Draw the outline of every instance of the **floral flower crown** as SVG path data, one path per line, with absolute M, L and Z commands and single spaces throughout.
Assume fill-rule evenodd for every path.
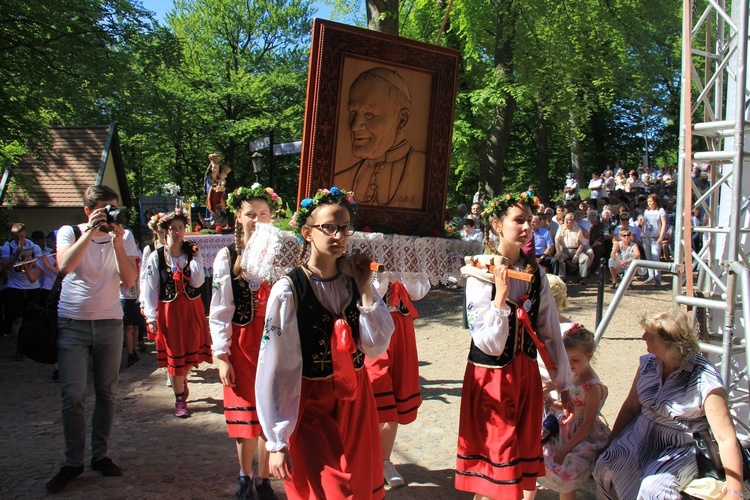
M 313 211 L 319 206 L 325 204 L 341 204 L 345 202 L 351 206 L 350 211 L 353 219 L 356 216 L 358 208 L 354 198 L 354 193 L 351 191 L 347 191 L 334 186 L 329 189 L 319 189 L 313 198 L 306 198 L 301 201 L 298 209 L 293 215 L 289 224 L 295 234 L 299 236 L 302 228 Z
M 154 214 L 149 220 L 147 224 L 149 228 L 153 231 L 155 231 L 158 227 L 159 221 L 160 223 L 161 218 L 163 218 L 165 214 L 164 212 L 161 212 Z
M 240 187 L 228 195 L 227 200 L 230 210 L 237 214 L 240 211 L 242 202 L 254 199 L 261 199 L 266 201 L 273 215 L 280 211 L 282 206 L 282 201 L 278 194 L 274 192 L 273 188 L 269 187 L 262 187 L 260 183 L 255 183 L 250 187 Z
M 526 192 L 522 192 L 517 195 L 508 194 L 491 199 L 481 214 L 483 225 L 488 228 L 491 224 L 491 219 L 494 217 L 498 217 L 505 213 L 509 208 L 511 206 L 518 204 L 533 207 L 537 204 L 537 198 L 531 196 Z
M 157 223 L 159 228 L 165 231 L 167 231 L 169 227 L 169 223 L 176 218 L 180 218 L 187 221 L 187 216 L 173 212 L 169 212 L 165 214 L 162 214 Z

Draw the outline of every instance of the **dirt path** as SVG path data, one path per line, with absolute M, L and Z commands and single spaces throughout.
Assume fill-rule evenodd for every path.
M 61 498 L 160 498 L 189 499 L 230 498 L 234 493 L 237 469 L 234 445 L 226 435 L 217 370 L 212 365 L 204 365 L 191 376 L 191 419 L 181 420 L 172 416 L 173 398 L 162 371 L 157 369 L 154 354 L 148 354 L 134 367 L 121 370 L 116 421 L 111 440 L 112 458 L 126 470 L 122 478 L 104 478 L 89 470 L 56 497 Z M 408 482 L 409 487 L 387 492 L 387 498 L 459 499 L 472 497 L 452 489 L 461 384 L 469 342 L 469 332 L 461 328 L 461 291 L 437 287 L 416 305 L 422 316 L 416 323 L 424 401 L 416 422 L 400 429 L 392 459 Z M 0 449 L 0 489 L 4 498 L 45 498 L 44 484 L 59 468 L 62 458 L 59 387 L 50 380 L 51 368 L 26 360 L 13 362 L 13 343 L 9 337 L 0 337 L 0 429 L 3 437 Z M 597 352 L 594 366 L 603 382 L 610 387 L 610 396 L 602 412 L 611 424 L 629 388 L 639 356 L 645 352 L 637 317 L 646 310 L 665 310 L 671 307 L 671 295 L 667 286 L 659 289 L 638 284 L 629 290 Z M 568 315 L 593 329 L 596 297 L 594 284 L 585 287 L 571 285 Z M 593 490 L 590 485 L 578 498 L 594 499 Z M 557 498 L 556 494 L 542 491 L 538 496 L 541 500 Z M 276 481 L 275 487 L 283 499 L 281 484 Z M 91 405 L 94 397 L 90 392 L 87 405 Z M 613 297 L 608 289 L 606 299 Z

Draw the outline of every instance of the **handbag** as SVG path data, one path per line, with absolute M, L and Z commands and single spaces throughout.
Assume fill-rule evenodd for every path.
M 45 305 L 41 305 L 33 303 L 27 305 L 22 324 L 18 333 L 18 352 L 34 361 L 45 364 L 54 364 L 57 360 L 57 297 L 59 293 L 63 276 L 61 272 L 57 277 Z
M 709 430 L 699 431 L 693 433 L 696 460 L 698 468 L 698 478 L 703 478 L 708 477 L 724 482 L 726 478 L 724 469 L 718 449 L 718 445 L 714 438 L 713 433 Z M 738 445 L 740 449 L 741 458 L 743 473 L 743 478 L 746 483 L 750 480 L 750 450 L 744 449 L 738 438 Z

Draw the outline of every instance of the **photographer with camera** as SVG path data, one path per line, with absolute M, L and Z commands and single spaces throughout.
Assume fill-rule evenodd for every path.
M 40 285 L 39 278 L 43 271 L 35 259 L 43 257 L 40 247 L 27 238 L 25 225 L 21 223 L 15 223 L 10 229 L 11 240 L 4 244 L 0 250 L 0 257 L 2 264 L 2 270 L 8 272 L 7 288 L 5 292 L 5 308 L 6 314 L 11 321 L 11 333 L 16 343 L 26 309 L 26 304 L 39 302 Z M 17 361 L 23 360 L 23 356 L 17 351 L 14 358 Z
M 117 209 L 118 194 L 108 186 L 90 186 L 84 194 L 84 211 L 88 218 L 88 223 L 75 226 L 64 226 L 58 231 L 57 254 L 60 271 L 66 274 L 62 287 L 58 310 L 58 355 L 59 377 L 62 399 L 62 418 L 65 447 L 65 463 L 56 476 L 46 483 L 47 492 L 55 492 L 63 488 L 83 472 L 86 438 L 84 401 L 86 397 L 89 355 L 93 362 L 93 374 L 96 398 L 92 418 L 92 453 L 91 468 L 108 477 L 122 475 L 121 469 L 108 457 L 108 443 L 115 412 L 114 393 L 122 355 L 123 335 L 123 313 L 119 299 L 120 282 L 126 286 L 133 286 L 138 278 L 136 260 L 138 253 L 133 235 L 121 226 L 126 213 Z

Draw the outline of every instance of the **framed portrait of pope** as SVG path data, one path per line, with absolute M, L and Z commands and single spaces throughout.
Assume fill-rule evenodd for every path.
M 421 235 L 433 234 L 442 227 L 448 180 L 458 58 L 457 51 L 381 33 L 316 19 L 313 24 L 313 38 L 308 82 L 298 198 L 310 196 L 319 189 L 334 186 L 352 191 L 359 206 L 357 225 L 377 231 Z

